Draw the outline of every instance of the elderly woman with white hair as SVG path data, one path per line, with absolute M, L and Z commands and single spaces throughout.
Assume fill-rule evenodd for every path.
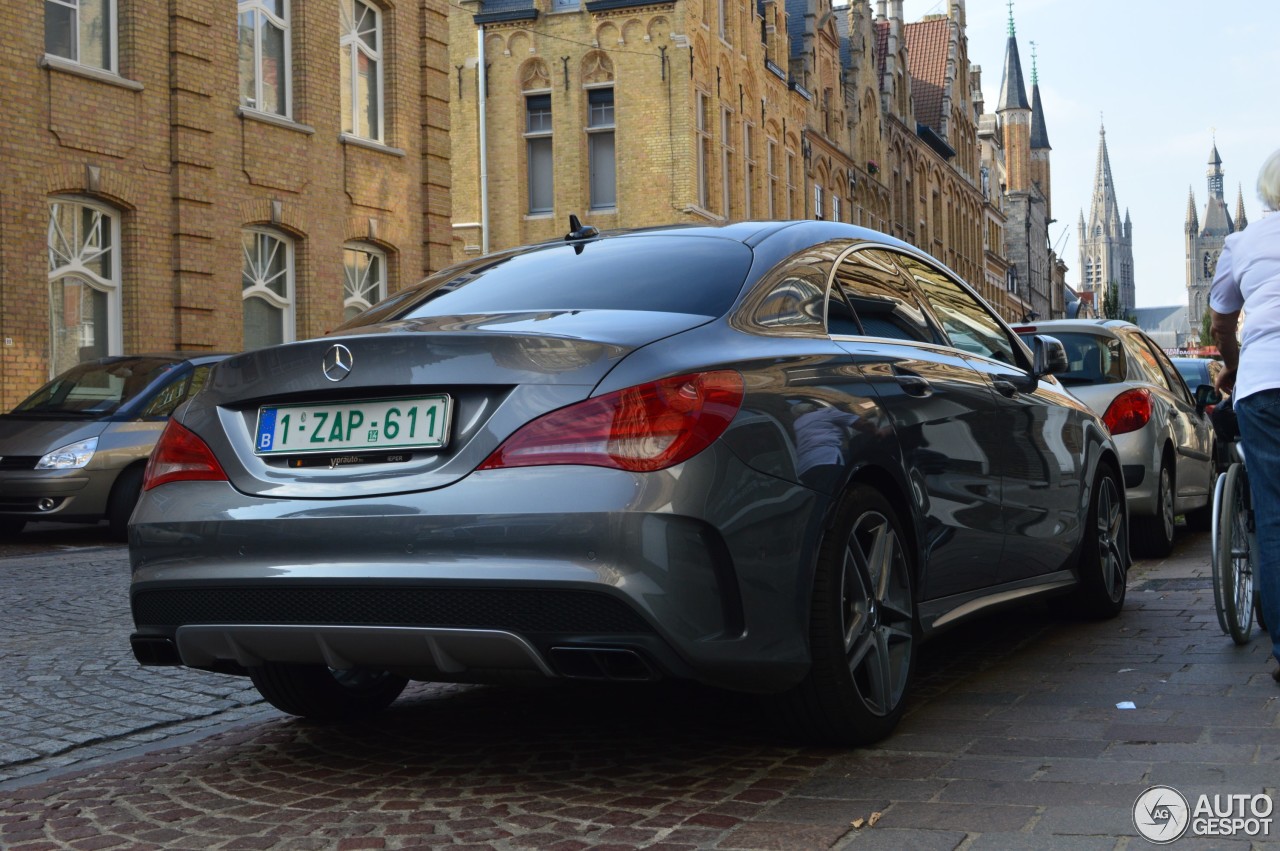
M 1259 553 L 1255 565 L 1262 618 L 1271 636 L 1273 656 L 1280 662 L 1280 215 L 1270 213 L 1280 209 L 1280 149 L 1268 156 L 1258 175 L 1257 190 L 1265 209 L 1262 219 L 1227 237 L 1218 261 L 1210 293 L 1211 331 L 1226 366 L 1216 382 L 1219 390 L 1231 393 L 1240 431 L 1247 453 Z M 1246 316 L 1239 341 L 1235 334 L 1242 309 Z M 1271 674 L 1280 684 L 1280 667 Z

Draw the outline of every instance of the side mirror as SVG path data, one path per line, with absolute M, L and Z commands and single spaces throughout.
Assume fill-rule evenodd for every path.
M 1047 335 L 1036 335 L 1033 339 L 1033 370 L 1037 378 L 1042 375 L 1064 372 L 1069 370 L 1069 361 L 1064 346 L 1057 338 Z
M 1215 404 L 1220 401 L 1221 396 L 1213 385 L 1201 384 L 1196 387 L 1194 396 L 1197 414 L 1203 415 L 1208 407 Z

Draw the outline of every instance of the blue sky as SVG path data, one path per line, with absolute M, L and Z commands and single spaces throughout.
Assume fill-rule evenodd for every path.
M 1252 222 L 1262 217 L 1254 183 L 1263 160 L 1280 145 L 1280 96 L 1274 82 L 1280 78 L 1280 3 L 1275 0 L 1238 0 L 1214 3 L 1185 0 L 1014 0 L 1013 17 L 1029 97 L 1033 40 L 1048 135 L 1051 147 L 1053 223 L 1049 235 L 1068 264 L 1067 283 L 1079 283 L 1077 225 L 1081 212 L 1088 217 L 1097 157 L 1100 124 L 1105 122 L 1107 145 L 1118 203 L 1133 221 L 1136 300 L 1138 307 L 1185 303 L 1186 270 L 1184 228 L 1189 187 L 1195 191 L 1198 216 L 1204 217 L 1207 161 L 1215 139 L 1223 161 L 1225 197 L 1234 216 L 1238 186 L 1242 186 L 1247 218 Z M 969 60 L 982 67 L 987 109 L 993 109 L 1000 90 L 1010 10 L 1003 0 L 966 0 Z M 947 9 L 946 0 L 904 0 L 904 16 L 908 23 Z

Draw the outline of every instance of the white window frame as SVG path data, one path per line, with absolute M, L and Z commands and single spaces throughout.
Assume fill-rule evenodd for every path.
M 359 242 L 348 242 L 343 248 L 343 321 L 347 320 L 367 310 L 388 295 L 388 273 L 386 253 L 373 245 Z M 360 263 L 361 255 L 377 261 Z M 349 317 L 346 312 L 353 308 L 356 312 Z M 353 269 L 352 260 L 358 261 Z
M 47 230 L 49 321 L 49 374 L 51 378 L 82 360 L 77 350 L 74 358 L 61 357 L 58 343 L 59 327 L 54 327 L 52 289 L 62 282 L 73 279 L 106 296 L 106 355 L 123 354 L 121 287 L 122 276 L 121 243 L 121 215 L 116 209 L 87 199 L 71 196 L 56 196 L 49 199 Z M 56 209 L 63 206 L 72 207 L 77 211 L 72 217 L 72 233 L 64 232 L 55 216 Z M 93 270 L 105 256 L 107 277 Z M 92 215 L 88 228 L 84 227 L 82 210 Z
M 616 149 L 616 91 L 611 83 L 606 86 L 594 86 L 586 88 L 587 119 L 585 128 L 588 146 L 588 185 L 591 209 L 615 209 L 617 205 L 617 171 L 618 159 Z M 598 150 L 606 137 L 610 143 L 610 159 L 609 170 L 612 176 L 607 200 L 597 192 L 606 188 L 597 182 L 597 164 Z M 593 92 L 609 91 L 610 100 L 606 113 L 590 103 Z
M 832 212 L 832 221 L 842 221 L 841 216 L 841 198 L 834 190 L 831 194 Z
M 709 178 L 711 135 L 709 120 L 710 99 L 707 94 L 700 91 L 697 94 L 696 110 L 697 159 L 698 205 L 704 210 L 709 210 L 710 202 Z
M 785 152 L 786 168 L 786 218 L 790 219 L 795 217 L 795 195 L 797 187 L 795 181 L 796 161 L 796 154 L 789 150 Z
M 532 90 L 523 92 L 524 104 L 526 151 L 526 160 L 527 210 L 530 215 L 541 215 L 554 212 L 555 199 L 554 152 L 553 124 L 554 118 L 554 104 L 551 100 L 551 90 Z M 548 206 L 534 206 L 534 146 L 544 144 L 549 147 L 551 154 L 549 166 L 551 170 L 550 181 L 551 195 Z M 534 129 L 531 121 L 530 98 L 546 97 L 550 104 L 548 108 L 545 125 Z
M 814 182 L 814 218 L 820 220 L 824 218 L 824 196 L 823 189 L 820 183 Z
M 718 0 L 718 32 L 719 38 L 727 43 L 732 44 L 732 28 L 729 24 L 728 17 L 732 9 L 732 4 L 733 0 Z
M 721 152 L 720 160 L 721 178 L 721 213 L 725 219 L 731 218 L 731 194 L 732 162 L 734 150 L 732 143 L 732 111 L 727 107 L 722 107 L 721 112 L 720 130 Z
M 750 220 L 754 218 L 754 199 L 753 186 L 756 176 L 756 166 L 754 137 L 754 126 L 744 121 L 742 125 L 742 139 L 744 172 L 743 187 L 744 193 L 743 200 L 744 218 Z
M 242 301 L 246 303 L 253 298 L 263 299 L 270 306 L 280 310 L 281 342 L 290 342 L 296 339 L 295 305 L 296 301 L 296 274 L 294 241 L 282 232 L 267 227 L 246 227 L 242 233 Z M 283 296 L 270 287 L 270 282 L 277 276 L 265 277 L 260 251 L 251 258 L 249 247 L 244 244 L 244 236 L 251 236 L 256 241 L 262 238 L 274 239 L 285 252 L 284 268 L 285 292 Z M 256 343 L 246 339 L 243 344 L 245 349 L 258 347 Z
M 767 138 L 766 144 L 767 160 L 766 166 L 769 189 L 768 190 L 768 217 L 771 221 L 777 218 L 778 177 L 777 171 L 778 159 L 778 141 L 772 138 Z
M 344 132 L 359 137 L 381 142 L 385 135 L 383 37 L 382 12 L 376 5 L 360 0 L 341 0 L 340 9 L 342 32 L 340 43 L 342 53 L 349 54 L 350 79 L 340 81 L 350 99 L 350 113 L 343 115 Z M 360 132 L 359 77 L 357 70 L 362 55 L 372 63 L 375 79 L 370 91 L 376 119 L 368 134 Z M 373 14 L 373 32 L 375 47 L 371 49 L 360 36 L 368 32 L 367 28 L 362 31 L 357 28 L 363 17 L 359 12 L 362 7 Z
M 106 40 L 101 65 L 84 61 L 82 10 L 86 0 L 45 0 L 45 46 L 47 55 L 56 56 L 89 68 L 96 68 L 116 74 L 118 67 L 118 39 L 117 0 L 102 0 L 104 16 L 106 25 L 103 36 Z M 74 24 L 73 28 L 75 42 L 68 51 L 73 56 L 48 51 L 49 15 L 50 6 L 71 9 Z
M 291 17 L 290 0 L 281 0 L 284 11 L 283 19 L 268 8 L 269 0 L 238 0 L 238 15 L 254 14 L 253 43 L 254 91 L 252 103 L 241 102 L 242 108 L 270 115 L 280 115 L 292 119 L 292 78 Z M 273 112 L 262 108 L 264 85 L 262 38 L 262 24 L 265 19 L 282 30 L 282 57 L 283 67 L 278 74 L 280 81 L 280 110 Z

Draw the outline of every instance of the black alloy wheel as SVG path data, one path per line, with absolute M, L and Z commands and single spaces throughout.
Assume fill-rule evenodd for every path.
M 793 734 L 828 743 L 860 745 L 877 741 L 890 733 L 902 715 L 916 657 L 917 628 L 912 576 L 913 562 L 898 512 L 876 489 L 856 483 L 846 492 L 819 555 L 812 599 L 810 634 L 812 665 L 806 679 L 785 696 L 788 724 Z
M 1127 572 L 1129 564 L 1124 492 L 1118 475 L 1112 467 L 1104 464 L 1099 467 L 1091 493 L 1090 506 L 1082 539 L 1078 567 L 1078 587 L 1069 599 L 1072 611 L 1086 618 L 1101 619 L 1113 617 L 1122 610 L 1126 594 Z
M 1162 463 L 1158 476 L 1158 488 L 1156 498 L 1156 512 L 1153 516 L 1135 517 L 1133 524 L 1133 541 L 1136 551 L 1147 557 L 1162 558 L 1168 555 L 1172 551 L 1175 531 L 1174 494 L 1173 474 L 1167 459 Z

